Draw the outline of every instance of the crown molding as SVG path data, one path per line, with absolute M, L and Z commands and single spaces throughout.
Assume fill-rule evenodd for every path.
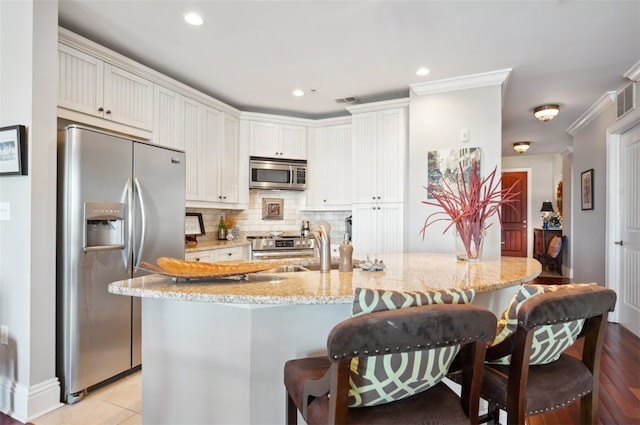
M 358 105 L 352 105 L 344 107 L 352 114 L 357 113 L 361 113 L 372 112 L 389 109 L 400 108 L 409 108 L 409 98 L 399 98 L 401 99 L 396 99 L 384 101 L 374 102 Z
M 636 82 L 640 80 L 640 61 L 639 61 L 633 65 L 632 68 L 627 71 L 623 76 L 624 77 Z
M 503 99 L 504 97 L 504 87 L 513 68 L 506 69 L 477 74 L 441 80 L 430 82 L 411 84 L 410 88 L 413 93 L 418 96 L 434 94 L 489 86 L 499 85 L 503 85 Z
M 569 135 L 573 136 L 584 127 L 608 108 L 615 103 L 616 91 L 608 91 L 603 95 L 582 115 L 566 130 Z

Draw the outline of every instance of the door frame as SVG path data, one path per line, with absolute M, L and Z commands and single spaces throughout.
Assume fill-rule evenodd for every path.
M 620 279 L 622 263 L 621 258 L 621 250 L 615 249 L 614 242 L 620 238 L 619 227 L 621 222 L 620 211 L 620 197 L 615 189 L 619 186 L 620 180 L 618 171 L 620 167 L 620 146 L 622 134 L 640 124 L 640 107 L 636 109 L 606 129 L 606 153 L 607 157 L 606 178 L 606 210 L 605 265 L 605 286 L 619 294 L 621 290 Z M 609 316 L 609 322 L 619 322 L 619 309 L 615 309 Z
M 531 178 L 532 172 L 532 168 L 524 168 L 521 167 L 517 168 L 504 168 L 500 171 L 503 173 L 508 172 L 525 172 L 527 175 L 527 239 L 527 258 L 533 258 L 533 228 L 531 224 L 532 222 L 532 206 L 531 202 L 532 190 L 532 183 Z

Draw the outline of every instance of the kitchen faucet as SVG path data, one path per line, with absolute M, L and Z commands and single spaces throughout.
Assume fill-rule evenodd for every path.
M 320 272 L 325 273 L 330 272 L 331 268 L 331 255 L 330 238 L 329 234 L 326 229 L 323 225 L 317 225 L 318 228 L 314 230 L 312 234 L 316 241 L 318 245 L 319 254 L 320 258 Z

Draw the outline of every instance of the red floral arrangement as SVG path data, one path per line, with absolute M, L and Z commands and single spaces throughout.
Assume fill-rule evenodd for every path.
M 428 226 L 439 221 L 450 221 L 451 223 L 444 229 L 443 234 L 447 232 L 454 224 L 465 248 L 469 259 L 476 259 L 481 252 L 481 246 L 483 234 L 490 225 L 485 224 L 488 219 L 497 213 L 501 225 L 501 206 L 506 205 L 513 207 L 516 197 L 520 192 L 515 191 L 516 182 L 508 188 L 502 188 L 502 178 L 496 178 L 497 165 L 489 175 L 480 179 L 477 160 L 473 160 L 471 176 L 466 180 L 462 164 L 459 165 L 459 173 L 456 179 L 456 183 L 453 187 L 443 180 L 442 187 L 436 184 L 432 184 L 425 188 L 436 201 L 422 201 L 423 204 L 440 207 L 442 211 L 434 212 L 427 217 L 420 232 L 424 240 Z

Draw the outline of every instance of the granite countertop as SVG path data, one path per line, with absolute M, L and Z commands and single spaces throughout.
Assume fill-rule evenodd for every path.
M 541 271 L 541 265 L 536 259 L 515 257 L 500 257 L 475 263 L 457 261 L 454 254 L 420 253 L 381 255 L 386 267 L 384 271 L 365 271 L 357 268 L 352 272 L 344 273 L 334 270 L 324 274 L 318 271 L 275 273 L 263 272 L 246 275 L 246 279 L 231 278 L 206 281 L 175 281 L 170 277 L 157 274 L 114 282 L 109 285 L 109 292 L 122 295 L 169 300 L 241 304 L 347 304 L 352 303 L 354 288 L 359 287 L 405 291 L 446 288 L 475 288 L 477 292 L 488 292 L 522 284 L 538 276 Z
M 250 241 L 244 238 L 240 238 L 229 241 L 230 240 L 213 240 L 201 241 L 193 245 L 189 244 L 185 245 L 185 252 L 196 252 L 215 249 L 229 248 L 233 247 L 242 246 L 248 246 L 252 243 Z

